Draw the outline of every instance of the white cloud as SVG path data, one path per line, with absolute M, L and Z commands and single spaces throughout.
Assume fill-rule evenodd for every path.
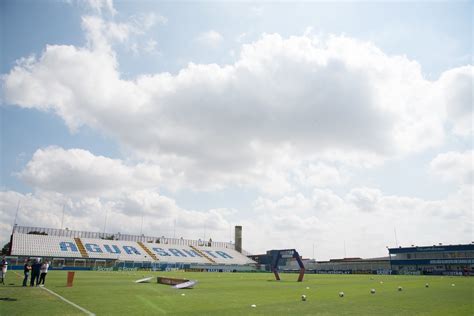
M 147 13 L 149 14 L 144 14 L 132 16 L 128 22 L 124 22 L 108 21 L 99 16 L 82 16 L 82 26 L 85 31 L 89 49 L 97 51 L 108 51 L 111 55 L 115 55 L 111 50 L 111 46 L 116 43 L 126 43 L 131 47 L 135 46 L 139 47 L 143 46 L 143 49 L 148 52 L 155 49 L 157 42 L 151 39 L 147 39 L 145 43 L 141 44 L 136 37 L 145 35 L 157 22 L 162 23 L 166 23 L 166 18 L 155 14 L 156 13 Z
M 198 42 L 211 47 L 215 47 L 219 46 L 223 39 L 222 35 L 218 32 L 214 30 L 210 30 L 202 33 L 197 36 L 196 39 Z
M 244 33 L 240 33 L 236 38 L 235 41 L 238 43 L 243 43 L 245 39 L 248 35 L 246 32 L 242 32 Z
M 130 17 L 128 23 L 133 30 L 138 34 L 144 33 L 150 29 L 157 24 L 163 24 L 163 25 L 168 23 L 168 18 L 159 14 L 152 12 L 147 13 L 139 14 Z
M 313 187 L 324 187 L 341 185 L 347 183 L 349 179 L 348 171 L 344 170 L 341 171 L 338 167 L 329 165 L 325 163 L 319 161 L 315 163 L 311 163 L 306 167 L 296 169 L 298 179 L 301 184 L 306 186 Z
M 447 114 L 450 121 L 453 126 L 453 132 L 459 136 L 472 137 L 473 135 L 474 118 L 473 113 L 474 75 L 474 67 L 470 66 L 466 66 L 454 69 L 444 72 L 439 81 L 440 88 L 444 93 Z
M 107 22 L 101 18 L 96 16 L 84 16 L 82 19 L 82 26 L 85 31 L 89 47 L 97 51 L 106 51 L 110 50 L 110 45 L 116 42 L 122 43 L 129 39 L 128 38 L 133 30 L 130 25 L 125 23 Z
M 419 64 L 401 56 L 388 56 L 372 44 L 345 37 L 316 38 L 307 36 L 283 38 L 277 34 L 265 35 L 258 41 L 243 46 L 240 57 L 234 64 L 224 66 L 214 65 L 190 64 L 175 75 L 164 73 L 139 76 L 129 81 L 121 78 L 115 54 L 103 39 L 106 26 L 96 19 L 86 20 L 85 26 L 91 46 L 81 48 L 61 45 L 48 45 L 40 57 L 21 60 L 13 70 L 3 77 L 6 101 L 19 106 L 55 111 L 73 131 L 85 124 L 114 137 L 120 144 L 129 148 L 141 159 L 152 160 L 159 164 L 165 177 L 181 179 L 191 187 L 203 189 L 220 188 L 229 184 L 247 185 L 258 184 L 272 192 L 290 192 L 294 190 L 287 172 L 304 162 L 315 167 L 314 172 L 334 180 L 335 184 L 348 181 L 335 167 L 319 165 L 318 159 L 368 165 L 442 144 L 445 132 L 443 126 L 446 120 L 443 84 L 424 79 Z M 307 177 L 302 182 L 323 185 L 317 177 Z M 118 26 L 114 38 L 120 41 L 122 30 Z M 453 98 L 459 102 L 464 103 L 466 98 Z
M 386 246 L 396 247 L 395 228 L 399 245 L 408 246 L 413 244 L 422 246 L 440 242 L 448 244 L 470 243 L 472 236 L 472 190 L 463 188 L 444 200 L 426 200 L 402 196 L 384 195 L 378 188 L 354 188 L 344 198 L 328 190 L 315 190 L 311 196 L 306 197 L 301 194 L 290 195 L 276 200 L 260 198 L 256 201 L 254 217 L 243 220 L 244 234 L 244 248 L 257 253 L 262 253 L 267 250 L 270 244 L 273 249 L 284 248 L 296 248 L 306 257 L 312 256 L 312 246 L 314 243 L 317 260 L 344 257 L 344 242 L 347 249 L 347 256 L 368 257 L 387 256 Z
M 381 194 L 380 190 L 366 187 L 362 187 L 360 188 L 356 188 L 352 189 L 348 195 L 347 200 L 354 204 L 360 211 L 370 212 L 376 210 L 377 204 L 381 198 L 382 194 Z
M 142 230 L 145 234 L 172 237 L 176 221 L 176 237 L 203 238 L 204 233 L 215 240 L 227 240 L 231 222 L 244 225 L 244 249 L 258 253 L 272 248 L 295 247 L 306 256 L 311 256 L 313 242 L 316 246 L 316 255 L 320 259 L 343 257 L 343 242 L 347 245 L 347 256 L 385 256 L 385 246 L 395 246 L 393 228 L 397 229 L 399 243 L 403 245 L 428 245 L 434 242 L 452 243 L 469 242 L 472 231 L 472 185 L 463 185 L 453 194 L 442 200 L 426 200 L 402 196 L 386 195 L 378 188 L 356 187 L 341 195 L 327 189 L 314 189 L 311 194 L 304 194 L 296 191 L 279 198 L 258 197 L 249 213 L 231 209 L 211 209 L 200 212 L 179 207 L 175 200 L 159 193 L 162 175 L 158 166 L 143 163 L 131 164 L 120 160 L 94 155 L 85 150 L 48 147 L 37 151 L 19 176 L 34 188 L 34 194 L 22 194 L 11 191 L 0 192 L 0 221 L 7 228 L 0 237 L 6 241 L 10 225 L 13 221 L 17 203 L 21 201 L 21 208 L 18 223 L 22 225 L 34 225 L 60 228 L 62 208 L 66 205 L 64 227 L 82 230 L 102 231 L 107 217 L 107 232 L 136 233 Z M 457 174 L 462 178 L 468 154 L 449 153 L 438 156 L 432 163 L 433 170 Z M 142 215 L 145 223 L 141 228 Z
M 103 13 L 108 13 L 112 15 L 118 14 L 114 7 L 113 2 L 113 0 L 85 0 L 85 1 L 90 8 L 94 10 L 97 14 L 102 14 L 104 10 L 105 12 Z
M 19 177 L 34 188 L 45 191 L 57 192 L 71 195 L 106 196 L 118 194 L 128 190 L 149 189 L 157 189 L 161 181 L 161 172 L 158 166 L 144 163 L 128 166 L 123 161 L 100 156 L 96 156 L 88 151 L 79 149 L 66 149 L 55 147 L 48 147 L 36 151 L 24 169 L 19 173 Z
M 168 19 L 164 16 L 157 14 L 153 12 L 150 12 L 145 14 L 145 13 L 134 15 L 129 18 L 130 23 L 136 31 L 138 33 L 144 32 L 148 30 L 157 24 L 165 25 L 168 23 Z
M 439 154 L 430 162 L 430 170 L 434 177 L 438 177 L 445 181 L 451 181 L 458 184 L 474 185 L 474 151 L 470 150 L 471 151 L 459 152 L 450 152 Z
M 154 39 L 149 39 L 146 43 L 144 47 L 144 51 L 150 54 L 152 53 L 156 53 L 157 51 L 157 41 L 153 40 Z

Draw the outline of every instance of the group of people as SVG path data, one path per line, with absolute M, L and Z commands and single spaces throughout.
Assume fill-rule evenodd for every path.
M 26 287 L 28 282 L 28 278 L 31 271 L 30 286 L 40 286 L 45 284 L 46 275 L 47 275 L 49 267 L 49 263 L 47 260 L 42 263 L 38 257 L 31 262 L 29 259 L 25 259 L 24 269 L 24 273 L 23 286 Z

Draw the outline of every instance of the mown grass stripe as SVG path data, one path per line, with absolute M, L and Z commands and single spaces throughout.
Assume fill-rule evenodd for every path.
M 80 310 L 86 314 L 90 316 L 95 316 L 95 314 L 80 306 L 68 300 L 60 295 L 45 287 L 39 287 L 44 290 L 56 296 L 65 302 L 71 305 Z

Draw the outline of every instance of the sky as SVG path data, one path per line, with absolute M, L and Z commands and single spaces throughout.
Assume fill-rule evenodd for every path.
M 90 231 L 233 241 L 233 226 L 243 225 L 243 249 L 255 254 L 271 249 L 296 248 L 305 258 L 379 257 L 388 255 L 386 247 L 471 243 L 473 239 L 473 5 L 472 1 L 426 2 L 196 2 L 84 0 L 5 1 L 0 2 L 1 26 L 0 243 L 8 242 L 13 224 Z

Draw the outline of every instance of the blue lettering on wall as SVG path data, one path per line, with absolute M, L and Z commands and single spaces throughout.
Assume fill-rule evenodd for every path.
M 227 252 L 221 251 L 217 251 L 215 252 L 223 258 L 224 258 L 232 259 L 233 257 L 226 253 Z
M 89 252 L 98 253 L 102 253 L 102 251 L 98 245 L 96 244 L 88 243 L 84 245 L 87 251 Z
M 212 251 L 206 250 L 202 250 L 202 252 L 204 252 L 208 254 L 212 257 L 215 258 L 219 258 L 213 254 L 212 255 Z
M 202 257 L 202 255 L 193 250 L 190 250 L 182 249 L 182 251 L 191 257 L 195 257 L 197 256 Z
M 165 249 L 159 248 L 152 248 L 158 255 L 163 256 L 169 256 L 171 255 L 164 250 Z
M 137 249 L 132 246 L 123 246 L 124 251 L 128 254 L 135 254 L 139 255 L 141 254 Z
M 180 257 L 178 256 L 187 257 L 186 255 L 179 250 L 174 248 L 171 248 L 167 250 L 175 256 Z
M 109 246 L 110 245 L 104 245 L 105 250 L 110 253 L 115 254 L 120 254 L 121 252 L 118 246 L 117 245 L 113 245 Z M 112 247 L 113 249 L 110 248 Z
M 71 242 L 59 242 L 61 251 L 68 251 L 68 248 L 71 250 L 69 251 L 78 252 L 78 250 L 75 244 Z

